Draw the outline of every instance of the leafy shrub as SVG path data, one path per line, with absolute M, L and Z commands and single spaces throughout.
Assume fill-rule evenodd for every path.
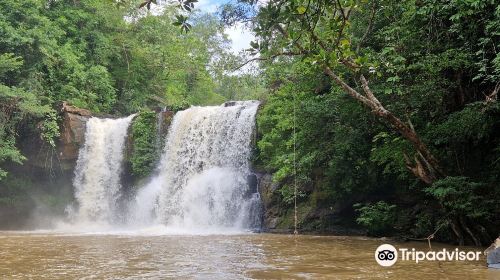
M 169 103 L 168 109 L 169 109 L 176 112 L 179 111 L 187 109 L 190 107 L 190 103 L 187 101 L 183 99 L 183 100 L 170 104 Z
M 367 228 L 368 230 L 368 234 L 373 235 L 380 236 L 389 233 L 393 229 L 393 225 L 396 219 L 396 205 L 391 205 L 383 201 L 380 201 L 374 204 L 365 204 L 364 206 L 361 204 L 355 204 L 354 206 L 359 213 L 359 217 L 356 219 L 357 223 Z
M 493 211 L 498 204 L 495 204 L 495 198 L 482 195 L 487 189 L 486 185 L 482 183 L 472 182 L 469 178 L 460 176 L 454 177 L 450 176 L 432 183 L 432 186 L 425 188 L 424 191 L 438 200 L 448 213 L 454 216 L 464 216 L 472 218 L 485 218 L 491 215 Z
M 282 201 L 286 204 L 291 205 L 289 204 L 293 204 L 294 200 L 294 187 L 291 185 L 284 185 L 283 187 L 278 190 L 278 191 L 281 195 Z M 305 197 L 305 195 L 302 191 L 298 190 L 297 193 L 297 198 L 299 199 Z
M 132 153 L 129 159 L 132 169 L 132 174 L 139 177 L 144 177 L 151 173 L 159 156 L 156 145 L 157 141 L 157 116 L 155 112 L 151 111 L 141 111 L 133 121 L 132 126 L 133 148 Z

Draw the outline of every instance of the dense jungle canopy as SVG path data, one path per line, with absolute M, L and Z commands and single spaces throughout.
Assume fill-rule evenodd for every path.
M 30 161 L 18 146 L 19 138 L 32 132 L 53 147 L 57 144 L 60 122 L 56 106 L 63 101 L 99 113 L 119 116 L 164 106 L 177 111 L 191 105 L 214 105 L 229 100 L 259 99 L 262 103 L 257 117 L 258 137 L 253 160 L 256 171 L 271 173 L 277 186 L 272 200 L 283 227 L 292 227 L 294 183 L 298 185 L 299 228 L 304 231 L 330 231 L 339 225 L 363 229 L 372 236 L 395 235 L 407 238 L 424 238 L 435 232 L 438 240 L 479 245 L 488 243 L 500 233 L 500 108 L 497 98 L 500 87 L 500 3 L 496 0 L 373 0 L 309 0 L 229 1 L 223 3 L 216 14 L 203 14 L 195 10 L 197 2 L 188 0 L 159 3 L 155 1 L 39 0 L 0 1 L 0 167 Z M 255 32 L 256 38 L 245 54 L 235 54 L 229 50 L 229 40 L 223 29 L 242 22 Z M 0 177 L 5 182 L 0 190 L 0 203 L 14 208 L 30 190 L 9 176 L 7 168 L 2 168 Z M 165 8 L 158 15 L 147 11 L 161 5 Z M 254 65 L 254 70 L 241 70 L 243 65 Z M 143 175 L 149 172 L 138 166 Z

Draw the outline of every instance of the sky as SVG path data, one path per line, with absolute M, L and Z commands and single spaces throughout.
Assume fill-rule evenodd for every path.
M 231 49 L 233 53 L 238 54 L 239 52 L 249 48 L 250 46 L 250 42 L 255 39 L 251 31 L 244 27 L 244 24 L 238 23 L 230 28 L 226 28 L 225 32 L 228 36 L 231 41 Z M 230 0 L 199 0 L 195 4 L 195 9 L 199 10 L 204 13 L 213 13 L 217 12 L 217 8 L 221 5 L 232 1 Z M 154 5 L 152 9 L 151 9 L 153 14 L 161 14 L 163 9 L 159 6 Z M 262 3 L 267 1 L 263 0 Z
M 230 28 L 226 29 L 226 33 L 231 40 L 232 41 L 231 48 L 234 53 L 237 53 L 241 51 L 250 47 L 250 43 L 254 38 L 253 34 L 249 30 L 245 29 L 241 23 L 240 23 Z M 210 13 L 215 13 L 219 5 L 229 2 L 231 0 L 198 0 L 198 3 L 195 3 L 195 7 L 203 12 Z

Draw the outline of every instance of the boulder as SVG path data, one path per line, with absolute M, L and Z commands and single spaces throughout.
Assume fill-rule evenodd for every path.
M 493 243 L 490 247 L 485 250 L 485 254 L 487 257 L 487 261 L 488 267 L 493 268 L 500 269 L 500 237 L 493 242 Z
M 91 117 L 92 115 L 92 114 L 89 110 L 80 108 L 73 106 L 68 103 L 64 101 L 62 103 L 60 112 L 63 114 L 66 113 L 73 114 L 86 117 Z
M 257 173 L 255 173 L 256 178 L 258 182 L 258 190 L 260 194 L 263 204 L 265 210 L 273 207 L 275 203 L 274 198 L 274 193 L 279 187 L 279 185 L 272 180 L 272 175 L 268 173 L 261 174 Z
M 279 185 L 272 180 L 272 175 L 268 173 L 263 173 L 255 172 L 255 174 L 258 184 L 257 184 L 260 195 L 262 201 L 263 209 L 263 219 L 262 223 L 264 231 L 270 231 L 275 232 L 277 229 L 279 222 L 280 222 L 279 207 L 275 191 L 279 188 Z
M 228 101 L 224 103 L 224 107 L 229 107 L 234 106 L 236 105 L 236 101 Z

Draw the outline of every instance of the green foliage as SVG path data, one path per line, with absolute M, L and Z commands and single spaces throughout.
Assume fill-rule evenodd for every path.
M 131 129 L 133 142 L 132 152 L 129 159 L 132 167 L 132 172 L 135 176 L 144 177 L 148 175 L 152 172 L 157 161 L 160 153 L 157 145 L 158 141 L 157 128 L 157 114 L 152 111 L 141 111 L 133 120 Z
M 58 122 L 58 117 L 55 111 L 51 110 L 45 116 L 43 120 L 40 124 L 40 134 L 43 140 L 47 143 L 52 147 L 55 147 L 55 140 L 60 134 Z
M 254 74 L 234 75 L 234 67 L 244 59 L 228 50 L 229 41 L 224 33 L 224 28 L 214 15 L 202 15 L 193 11 L 195 0 L 180 1 L 182 12 L 167 4 L 162 15 L 153 15 L 139 8 L 138 1 L 59 0 L 55 1 L 37 0 L 10 1 L 0 1 L 0 179 L 4 178 L 6 182 L 0 186 L 0 201 L 31 210 L 33 206 L 27 192 L 19 188 L 7 189 L 18 184 L 10 179 L 6 170 L 18 170 L 13 164 L 21 164 L 26 160 L 40 156 L 23 152 L 38 150 L 20 146 L 26 142 L 20 138 L 37 137 L 46 142 L 41 145 L 41 152 L 47 152 L 47 157 L 53 155 L 59 134 L 60 117 L 56 109 L 64 101 L 99 114 L 121 116 L 141 111 L 133 128 L 136 141 L 130 158 L 133 174 L 140 178 L 151 172 L 158 153 L 155 149 L 156 125 L 154 113 L 143 109 L 163 107 L 177 110 L 186 108 L 192 105 L 220 104 L 230 98 L 248 99 L 254 97 L 255 88 L 259 88 L 259 78 Z M 59 208 L 63 202 L 56 199 L 54 194 L 47 195 L 39 194 L 40 202 L 52 208 Z M 59 173 L 50 167 L 45 170 L 52 176 Z M 161 1 L 146 1 L 144 6 L 148 7 Z M 42 188 L 41 183 L 29 184 Z M 188 11 L 191 15 L 189 20 L 185 16 Z
M 432 213 L 424 212 L 416 216 L 416 220 L 414 226 L 411 230 L 411 232 L 414 236 L 421 237 L 426 237 L 431 233 L 435 231 L 435 227 L 436 225 Z
M 79 93 L 75 93 L 75 96 L 68 100 L 77 107 L 87 108 L 95 112 L 107 112 L 111 111 L 116 101 L 116 90 L 113 85 L 110 75 L 105 67 L 101 66 L 91 66 L 86 72 L 81 74 L 80 79 L 75 87 L 79 89 Z
M 1 183 L 3 188 L 0 188 L 0 206 L 6 206 L 14 208 L 21 208 L 22 204 L 28 204 L 30 199 L 28 195 L 29 191 L 33 189 L 33 183 L 30 179 L 11 176 L 7 176 Z
M 285 205 L 290 205 L 294 203 L 295 194 L 294 190 L 294 186 L 290 185 L 285 185 L 281 187 L 278 191 L 280 193 L 282 200 L 283 203 L 285 203 Z M 303 192 L 299 191 L 297 193 L 297 199 L 301 199 L 301 198 L 305 197 L 305 194 Z
M 57 114 L 53 109 L 62 101 L 67 101 L 78 107 L 85 108 L 97 113 L 122 115 L 137 112 L 143 108 L 163 106 L 176 109 L 186 108 L 193 104 L 219 104 L 229 98 L 228 89 L 236 84 L 249 99 L 252 81 L 256 80 L 255 76 L 247 75 L 246 82 L 227 71 L 239 58 L 227 50 L 228 39 L 223 35 L 223 28 L 214 16 L 193 14 L 189 21 L 183 15 L 181 27 L 192 32 L 184 34 L 172 24 L 176 9 L 168 5 L 163 14 L 157 16 L 141 13 L 135 1 L 53 1 L 27 0 L 23 1 L 1 1 L 0 9 L 0 163 L 7 161 L 21 163 L 25 158 L 16 147 L 16 138 L 24 136 L 20 128 L 36 130 L 42 139 L 53 147 L 59 132 Z M 191 11 L 196 1 L 188 0 L 182 2 L 182 10 Z M 137 160 L 137 172 L 143 173 L 142 165 L 150 163 L 149 159 Z M 6 174 L 0 168 L 0 177 Z M 148 1 L 147 6 L 157 1 Z
M 182 100 L 184 101 L 174 103 L 169 105 L 168 108 L 168 109 L 173 111 L 175 112 L 187 109 L 191 106 L 190 105 L 186 100 Z
M 251 52 L 270 59 L 262 61 L 268 95 L 258 117 L 259 138 L 257 161 L 274 174 L 274 180 L 285 184 L 294 178 L 293 145 L 295 138 L 296 148 L 297 179 L 301 188 L 319 212 L 331 210 L 331 205 L 348 204 L 342 208 L 348 212 L 352 204 L 383 200 L 387 204 L 364 205 L 360 222 L 367 227 L 377 227 L 375 219 L 382 220 L 384 213 L 389 212 L 397 226 L 377 228 L 369 230 L 374 234 L 397 232 L 421 237 L 433 232 L 439 223 L 443 224 L 442 236 L 452 236 L 448 221 L 462 219 L 461 223 L 475 223 L 472 231 L 479 232 L 485 227 L 487 232 L 497 234 L 500 224 L 498 208 L 491 202 L 499 199 L 497 187 L 500 177 L 500 117 L 498 101 L 494 101 L 500 73 L 498 50 L 499 44 L 500 9 L 495 1 L 396 1 L 392 0 L 364 1 L 271 1 L 262 7 L 253 6 L 258 13 L 241 13 L 255 2 L 242 0 L 239 7 L 226 7 L 223 15 L 228 23 L 251 16 L 258 39 L 251 44 Z M 364 95 L 358 78 L 362 73 L 369 81 L 370 88 L 384 107 L 416 133 L 439 162 L 443 170 L 430 187 L 417 179 L 422 167 L 413 165 L 416 158 L 425 165 L 425 159 L 399 128 L 380 122 L 382 114 L 376 110 L 370 112 L 346 95 L 346 86 L 340 87 L 335 79 L 327 80 L 324 75 L 325 67 L 329 67 L 345 84 Z M 404 211 L 393 211 L 395 205 Z
M 5 74 L 9 72 L 14 71 L 18 69 L 23 65 L 23 61 L 21 57 L 17 57 L 13 55 L 15 54 L 9 53 L 4 53 L 0 55 L 0 77 L 4 77 Z
M 370 116 L 357 104 L 346 98 L 330 87 L 320 75 L 307 73 L 307 64 L 298 62 L 292 67 L 277 65 L 275 69 L 268 69 L 268 75 L 273 79 L 275 74 L 278 79 L 290 78 L 295 83 L 286 83 L 269 96 L 257 119 L 260 138 L 258 142 L 258 160 L 269 169 L 274 171 L 273 175 L 274 181 L 285 181 L 293 176 L 293 145 L 294 109 L 295 111 L 295 130 L 297 173 L 297 179 L 300 186 L 315 183 L 319 189 L 318 182 L 322 181 L 321 200 L 325 201 L 342 198 L 355 192 L 366 192 L 379 187 L 379 174 L 374 163 L 369 160 L 371 149 L 371 139 L 375 126 Z M 320 95 L 315 94 L 319 83 L 325 92 Z
M 475 219 L 480 218 L 487 218 L 496 213 L 490 210 L 493 209 L 498 202 L 497 197 L 485 197 L 481 195 L 488 191 L 489 186 L 488 186 L 483 183 L 472 182 L 469 178 L 460 176 L 454 177 L 450 176 L 435 182 L 431 186 L 424 189 L 425 192 L 432 196 L 442 204 L 446 211 L 448 213 L 453 216 L 462 216 Z
M 38 119 L 47 116 L 51 116 L 55 118 L 55 113 L 50 107 L 41 105 L 40 101 L 35 94 L 16 87 L 10 87 L 2 83 L 8 82 L 8 75 L 13 72 L 17 71 L 23 64 L 22 59 L 10 53 L 0 55 L 0 162 L 9 161 L 20 164 L 26 159 L 16 147 L 17 126 L 22 122 L 30 118 Z M 58 129 L 54 119 L 48 119 L 40 126 L 41 134 L 50 144 L 54 145 L 53 138 L 58 135 Z M 8 174 L 4 170 L 0 168 L 0 180 Z
M 470 142 L 475 145 L 488 140 L 489 137 L 493 136 L 492 132 L 499 121 L 497 120 L 495 115 L 500 113 L 500 107 L 497 103 L 486 105 L 482 102 L 476 102 L 467 105 L 464 109 L 453 113 L 448 116 L 446 120 L 438 125 L 430 131 L 436 145 L 448 144 L 453 145 L 459 145 Z
M 368 229 L 369 234 L 380 236 L 389 233 L 393 227 L 396 219 L 396 205 L 392 205 L 387 203 L 383 201 L 378 202 L 373 204 L 367 204 L 363 205 L 359 204 L 353 205 L 357 208 L 356 211 L 359 212 L 359 216 L 356 221 Z
M 371 155 L 370 159 L 375 162 L 384 167 L 384 174 L 398 174 L 402 178 L 407 178 L 409 174 L 408 174 L 405 163 L 404 158 L 405 153 L 410 155 L 411 151 L 411 148 L 408 142 L 396 135 L 385 132 L 381 132 L 373 137 L 373 146 L 371 150 Z

